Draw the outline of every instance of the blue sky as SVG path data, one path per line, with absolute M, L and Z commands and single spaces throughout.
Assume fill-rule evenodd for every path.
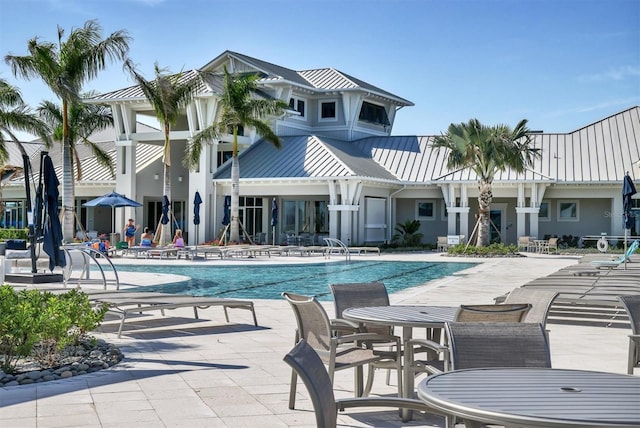
M 154 61 L 174 72 L 199 67 L 228 49 L 296 70 L 332 67 L 414 102 L 415 106 L 399 110 L 393 130 L 393 135 L 438 135 L 450 125 L 476 118 L 488 125 L 503 123 L 513 126 L 521 119 L 529 119 L 529 128 L 549 132 L 569 132 L 636 105 L 640 105 L 640 0 L 631 0 L 203 0 L 0 0 L 0 54 L 26 55 L 27 41 L 35 36 L 47 41 L 57 41 L 57 25 L 68 31 L 96 18 L 106 34 L 124 28 L 132 37 L 130 56 L 145 75 L 151 79 Z M 0 76 L 19 87 L 30 106 L 36 106 L 42 99 L 56 99 L 41 83 L 15 79 L 3 59 L 0 63 Z M 119 65 L 112 65 L 84 88 L 104 92 L 131 85 L 131 81 Z

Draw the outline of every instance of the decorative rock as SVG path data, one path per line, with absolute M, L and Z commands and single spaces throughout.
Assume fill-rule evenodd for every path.
M 36 380 L 40 379 L 42 376 L 42 372 L 40 371 L 32 371 L 27 373 L 26 374 L 26 375 L 29 379 Z
M 20 381 L 19 382 L 20 385 L 23 385 L 35 383 L 36 382 L 32 379 L 29 378 L 25 378 Z
M 64 379 L 65 378 L 69 378 L 73 376 L 73 372 L 70 370 L 66 371 L 65 371 L 60 374 L 60 378 Z

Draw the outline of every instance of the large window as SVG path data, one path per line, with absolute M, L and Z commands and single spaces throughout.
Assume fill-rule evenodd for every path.
M 232 158 L 232 151 L 218 151 L 217 154 L 217 158 L 216 167 L 220 167 L 223 163 Z
M 390 124 L 385 108 L 383 106 L 374 104 L 364 101 L 361 108 L 359 116 L 359 120 L 362 121 L 384 126 L 389 126 Z
M 336 104 L 337 104 L 335 100 L 327 101 L 320 101 L 320 109 L 319 107 L 320 115 L 320 121 L 335 121 L 337 118 L 336 108 Z
M 545 221 L 550 221 L 550 215 L 549 208 L 550 206 L 548 201 L 544 201 L 540 204 L 538 216 L 538 220 Z
M 296 117 L 303 120 L 305 117 L 305 108 L 306 100 L 296 97 L 291 97 L 289 101 L 289 107 L 290 109 L 298 112 L 299 116 Z
M 579 206 L 578 201 L 562 201 L 562 200 L 558 202 L 558 221 L 579 221 Z
M 22 228 L 27 226 L 24 224 L 23 213 L 23 201 L 5 201 L 5 210 L 2 217 L 2 221 L 0 224 L 1 227 L 6 228 Z
M 240 219 L 246 232 L 251 236 L 263 232 L 262 228 L 263 210 L 263 197 L 240 197 Z

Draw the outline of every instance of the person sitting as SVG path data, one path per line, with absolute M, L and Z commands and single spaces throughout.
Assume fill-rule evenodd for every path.
M 151 233 L 148 227 L 143 228 L 143 233 L 141 236 L 141 242 L 140 246 L 145 247 L 151 247 L 153 244 L 153 233 Z
M 184 240 L 182 236 L 182 230 L 180 229 L 176 229 L 175 234 L 173 240 L 173 246 L 176 248 L 184 248 L 185 245 Z

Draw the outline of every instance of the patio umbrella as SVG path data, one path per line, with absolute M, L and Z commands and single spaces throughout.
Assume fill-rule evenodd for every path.
M 276 226 L 278 221 L 278 206 L 277 202 L 275 198 L 273 198 L 272 203 L 271 215 L 272 237 L 272 245 L 275 245 Z
M 224 214 L 222 222 L 223 225 L 226 226 L 230 224 L 230 213 L 231 201 L 231 197 L 227 195 L 224 199 Z
M 52 272 L 56 266 L 64 267 L 66 264 L 64 253 L 60 247 L 62 240 L 62 229 L 59 217 L 59 212 L 58 203 L 59 193 L 58 189 L 59 183 L 50 156 L 46 155 L 43 160 L 44 162 L 44 191 L 43 195 L 44 201 L 43 205 L 44 213 L 43 249 L 49 256 L 49 268 Z
M 194 208 L 194 215 L 193 222 L 195 226 L 196 236 L 196 250 L 197 248 L 198 232 L 200 221 L 200 206 L 202 202 L 201 196 L 200 195 L 198 191 L 196 191 L 194 197 L 194 202 L 193 200 Z
M 112 231 L 115 232 L 115 208 L 128 206 L 133 207 L 140 207 L 143 205 L 138 202 L 128 198 L 116 192 L 112 192 L 99 197 L 98 197 L 83 204 L 83 206 L 88 207 L 103 206 L 107 206 L 112 208 L 112 219 L 113 227 Z
M 162 225 L 164 225 L 168 224 L 170 220 L 169 218 L 170 202 L 167 196 L 165 194 L 163 197 L 162 208 L 162 212 L 161 221 Z
M 635 222 L 635 217 L 632 212 L 632 196 L 637 193 L 636 189 L 632 180 L 628 173 L 628 171 L 623 180 L 623 187 L 622 191 L 623 201 L 624 229 L 625 227 L 624 242 L 624 248 L 626 254 L 627 246 L 627 231 L 632 228 Z M 625 257 L 625 270 L 627 261 Z

